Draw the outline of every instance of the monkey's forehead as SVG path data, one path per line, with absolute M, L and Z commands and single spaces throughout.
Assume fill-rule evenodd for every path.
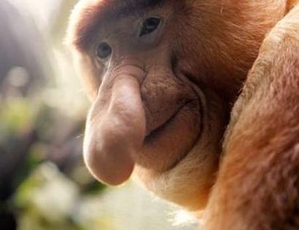
M 77 49 L 82 50 L 88 48 L 92 43 L 97 29 L 103 22 L 108 20 L 117 18 L 124 15 L 129 15 L 137 10 L 142 10 L 146 8 L 152 8 L 167 0 L 80 0 L 74 8 L 69 21 L 69 25 L 67 30 L 66 43 L 69 45 L 75 46 Z

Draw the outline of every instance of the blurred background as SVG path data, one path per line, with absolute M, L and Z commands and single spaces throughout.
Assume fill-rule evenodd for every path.
M 147 192 L 131 181 L 124 185 L 116 188 L 109 188 L 95 181 L 88 173 L 82 161 L 81 152 L 85 118 L 89 103 L 82 91 L 78 79 L 73 70 L 70 56 L 64 47 L 63 40 L 70 12 L 77 0 L 0 0 L 0 230 L 7 230 L 162 230 L 171 230 L 175 229 L 192 230 L 198 229 L 196 224 L 186 215 L 175 207 L 160 200 Z

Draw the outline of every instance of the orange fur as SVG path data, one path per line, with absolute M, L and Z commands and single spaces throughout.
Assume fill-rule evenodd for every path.
M 299 147 L 298 142 L 299 126 L 299 17 L 298 0 L 211 0 L 207 1 L 193 0 L 176 1 L 172 0 L 153 1 L 81 0 L 74 10 L 70 21 L 67 38 L 73 52 L 78 70 L 93 105 L 88 117 L 84 151 L 85 160 L 90 171 L 99 179 L 111 184 L 118 184 L 127 179 L 132 172 L 143 185 L 161 197 L 194 211 L 200 211 L 208 204 L 204 217 L 206 230 L 242 230 L 299 229 L 299 199 Z M 164 24 L 155 42 L 144 42 L 137 32 L 145 19 L 154 16 L 162 17 Z M 106 61 L 95 58 L 95 48 L 103 41 L 110 45 L 114 51 Z M 184 106 L 187 100 L 192 105 Z M 235 103 L 229 119 L 231 107 Z
M 284 229 L 291 230 L 299 229 L 299 114 L 299 8 L 297 5 L 291 12 L 274 27 L 263 43 L 258 57 L 250 72 L 243 91 L 233 109 L 231 123 L 227 134 L 225 147 L 218 178 L 212 194 L 206 215 L 206 229 L 218 230 L 222 229 L 239 230 L 259 229 L 263 230 Z

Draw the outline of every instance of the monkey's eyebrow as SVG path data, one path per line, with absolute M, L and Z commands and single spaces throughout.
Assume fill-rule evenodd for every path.
M 84 51 L 88 50 L 94 42 L 96 32 L 101 25 L 106 21 L 110 21 L 115 20 L 119 18 L 126 17 L 129 15 L 136 15 L 141 14 L 145 11 L 151 8 L 154 8 L 166 1 L 164 0 L 108 0 L 104 1 L 99 1 L 99 5 L 94 5 L 91 7 L 87 7 L 84 9 L 82 9 L 80 19 L 77 24 L 70 36 L 71 43 L 73 43 L 79 50 Z
M 143 15 L 143 13 L 150 9 L 153 9 L 162 4 L 166 0 L 121 0 L 121 3 L 118 3 L 118 6 L 115 8 L 114 9 L 111 15 L 112 18 L 118 18 L 127 17 L 128 15 L 132 15 L 137 17 L 141 15 Z
M 118 10 L 119 15 L 122 15 L 122 13 L 128 13 L 134 11 L 139 11 L 143 9 L 149 8 L 153 8 L 165 1 L 166 0 L 123 0 L 121 4 L 120 3 L 119 12 Z
M 124 17 L 128 17 L 128 15 L 133 15 L 137 16 L 141 15 L 149 9 L 152 9 L 157 7 L 157 6 L 162 4 L 166 0 L 113 0 L 114 4 L 114 6 L 108 10 L 106 17 L 108 20 L 121 18 Z

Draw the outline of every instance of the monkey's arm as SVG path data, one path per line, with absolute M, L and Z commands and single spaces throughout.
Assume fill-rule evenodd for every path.
M 250 72 L 242 94 L 234 106 L 231 123 L 226 137 L 224 155 L 216 184 L 213 190 L 206 214 L 206 230 L 270 230 L 299 229 L 299 6 L 297 5 L 286 17 L 279 22 L 269 34 L 262 45 L 259 56 Z

